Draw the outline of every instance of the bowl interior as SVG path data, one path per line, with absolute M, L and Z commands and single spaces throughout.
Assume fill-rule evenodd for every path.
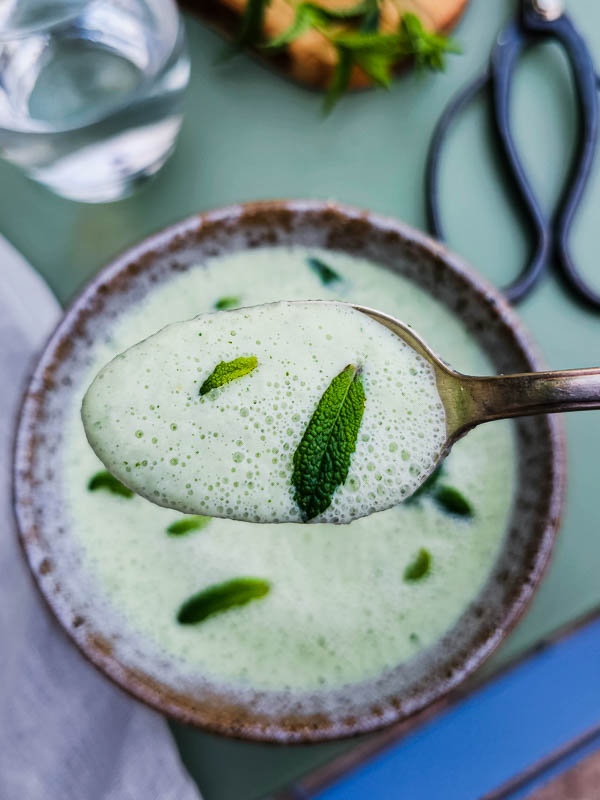
M 555 417 L 527 417 L 515 422 L 517 445 L 516 497 L 502 551 L 481 592 L 445 636 L 434 657 L 425 652 L 416 661 L 388 672 L 363 694 L 355 685 L 337 690 L 329 711 L 309 696 L 290 704 L 282 697 L 278 712 L 258 693 L 237 701 L 202 683 L 176 688 L 156 679 L 137 664 L 124 663 L 118 654 L 118 643 L 94 624 L 103 609 L 91 608 L 71 577 L 78 558 L 64 555 L 65 522 L 61 507 L 61 474 L 56 462 L 63 435 L 64 409 L 77 384 L 77 376 L 87 367 L 91 345 L 109 321 L 163 280 L 211 256 L 256 247 L 297 244 L 338 250 L 377 262 L 408 277 L 458 315 L 500 372 L 530 371 L 540 367 L 520 323 L 500 295 L 438 244 L 401 224 L 369 213 L 325 203 L 296 201 L 249 204 L 193 217 L 139 244 L 101 271 L 69 308 L 40 359 L 24 399 L 15 450 L 15 500 L 17 520 L 25 552 L 41 590 L 59 620 L 85 654 L 122 687 L 162 711 L 181 720 L 230 735 L 274 741 L 311 741 L 357 734 L 409 716 L 452 689 L 492 651 L 521 614 L 541 576 L 551 551 L 564 493 L 564 452 L 561 426 Z

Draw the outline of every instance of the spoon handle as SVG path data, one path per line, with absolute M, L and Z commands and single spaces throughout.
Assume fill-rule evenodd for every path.
M 483 422 L 510 417 L 594 409 L 600 409 L 600 368 L 579 369 L 482 377 L 460 376 L 461 398 L 459 402 L 462 407 L 460 433 Z

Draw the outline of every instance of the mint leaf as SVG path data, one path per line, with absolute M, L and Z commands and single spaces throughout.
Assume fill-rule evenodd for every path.
M 349 470 L 351 457 L 355 449 L 359 429 L 364 411 L 365 395 L 358 367 L 349 365 L 333 379 L 321 398 L 308 424 L 304 435 L 293 456 L 293 466 L 292 483 L 295 489 L 295 498 L 306 520 L 310 520 L 328 508 L 337 487 L 345 482 Z
M 325 8 L 313 3 L 307 3 L 320 11 L 326 19 L 333 22 L 338 21 L 350 20 L 354 18 L 361 18 L 366 15 L 370 15 L 377 11 L 379 4 L 378 0 L 362 0 L 357 5 L 347 8 Z
M 419 580 L 423 578 L 429 573 L 432 559 L 429 551 L 424 548 L 421 548 L 411 563 L 406 568 L 404 572 L 404 580 L 407 582 L 411 582 Z
M 208 516 L 196 515 L 190 515 L 176 521 L 167 527 L 166 531 L 169 536 L 182 536 L 192 531 L 199 530 L 207 526 L 210 522 L 212 518 Z
M 364 32 L 373 32 L 378 30 L 380 19 L 380 9 L 378 0 L 369 0 L 366 4 L 367 7 L 361 24 L 361 30 Z
M 338 58 L 331 81 L 325 96 L 323 107 L 326 114 L 330 112 L 343 94 L 347 91 L 350 81 L 353 67 L 356 60 L 351 50 L 333 42 L 336 49 Z M 376 31 L 379 23 L 379 5 L 378 0 L 367 0 L 363 5 L 364 10 L 359 30 L 364 33 Z M 329 40 L 333 41 L 331 35 Z
M 392 79 L 393 58 L 390 58 L 387 54 L 375 52 L 368 50 L 357 50 L 354 54 L 354 61 L 374 82 L 386 89 L 390 86 Z
M 338 56 L 331 81 L 327 89 L 323 103 L 323 111 L 328 114 L 347 90 L 349 86 L 353 64 L 352 52 L 336 45 L 337 55 Z
M 302 2 L 297 5 L 295 17 L 290 27 L 281 34 L 268 42 L 268 47 L 275 48 L 287 45 L 312 28 L 326 28 L 329 23 L 349 21 L 368 15 L 370 25 L 373 25 L 374 17 L 378 22 L 378 0 L 365 0 L 354 7 L 343 9 L 331 9 L 323 7 L 313 2 Z
M 474 510 L 471 504 L 460 491 L 451 486 L 443 485 L 436 489 L 432 496 L 435 502 L 445 511 L 455 515 L 472 518 L 474 515 Z
M 240 357 L 229 362 L 221 362 L 216 366 L 211 374 L 203 383 L 199 391 L 199 395 L 205 395 L 210 391 L 234 380 L 246 375 L 255 369 L 258 364 L 257 358 L 253 356 L 249 357 Z
M 129 498 L 134 497 L 134 492 L 117 480 L 110 472 L 104 470 L 98 472 L 90 478 L 87 487 L 89 491 L 95 491 L 99 489 L 104 489 L 118 495 Z
M 417 68 L 426 68 L 436 71 L 442 71 L 445 67 L 445 54 L 450 53 L 460 53 L 460 49 L 452 39 L 426 31 L 418 17 L 411 13 L 403 14 L 397 33 L 378 33 L 373 13 L 364 17 L 360 29 L 332 30 L 327 36 L 338 51 L 339 61 L 326 100 L 326 107 L 330 110 L 348 86 L 353 64 L 357 65 L 379 85 L 388 88 L 391 82 L 393 69 L 403 58 L 412 57 Z
M 214 304 L 215 309 L 220 310 L 224 310 L 228 309 L 233 308 L 240 305 L 241 301 L 241 297 L 231 296 L 225 296 L 218 299 Z
M 321 260 L 315 257 L 307 257 L 307 262 L 313 271 L 317 274 L 324 285 L 328 285 L 334 282 L 341 282 L 342 280 L 341 276 L 327 264 Z
M 268 5 L 271 0 L 247 0 L 236 37 L 234 41 L 235 48 L 240 48 L 257 43 L 261 37 L 264 14 Z
M 426 68 L 436 71 L 443 71 L 445 67 L 445 54 L 450 53 L 459 54 L 462 50 L 451 38 L 429 32 L 425 30 L 420 20 L 415 14 L 405 13 L 401 20 L 399 34 L 401 45 L 405 53 L 414 57 L 415 65 L 419 68 Z
M 262 579 L 246 577 L 242 577 L 229 580 L 223 583 L 213 585 L 192 596 L 182 604 L 177 613 L 177 621 L 181 624 L 196 624 L 211 616 L 228 610 L 236 606 L 242 606 L 253 600 L 264 596 L 270 591 L 270 583 Z
M 294 20 L 290 26 L 278 36 L 273 38 L 268 42 L 267 47 L 272 48 L 279 48 L 287 45 L 312 28 L 327 23 L 327 17 L 324 12 L 324 10 L 313 3 L 298 3 Z

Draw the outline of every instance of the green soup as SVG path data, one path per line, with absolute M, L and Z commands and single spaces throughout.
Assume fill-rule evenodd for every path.
M 81 552 L 82 568 L 95 604 L 101 604 L 112 628 L 120 632 L 119 657 L 176 686 L 196 677 L 235 694 L 249 689 L 298 692 L 332 689 L 374 679 L 436 644 L 480 590 L 496 559 L 511 514 L 515 455 L 511 422 L 488 423 L 456 444 L 440 475 L 412 500 L 345 525 L 258 524 L 216 518 L 187 520 L 182 514 L 106 488 L 100 479 L 97 491 L 88 490 L 88 480 L 103 467 L 86 440 L 79 410 L 84 392 L 100 368 L 119 353 L 168 324 L 220 308 L 296 299 L 339 299 L 378 308 L 411 324 L 440 355 L 463 373 L 490 373 L 491 366 L 458 318 L 410 282 L 381 267 L 339 253 L 274 246 L 216 258 L 158 284 L 98 337 L 80 393 L 74 398 L 65 439 L 66 511 Z M 187 598 L 209 587 L 248 575 L 269 583 L 270 591 L 253 601 L 212 616 L 195 625 L 180 625 L 176 613 Z M 393 463 L 394 451 L 387 461 L 380 453 L 374 469 L 385 479 L 385 465 Z M 139 664 L 139 641 L 156 656 Z M 191 452 L 185 467 L 177 465 L 179 471 L 196 469 Z M 465 499 L 467 510 L 449 501 L 453 495 Z

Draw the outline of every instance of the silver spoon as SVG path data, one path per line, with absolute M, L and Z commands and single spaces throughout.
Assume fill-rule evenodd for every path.
M 445 456 L 456 440 L 481 423 L 511 417 L 584 410 L 600 409 L 600 367 L 481 377 L 464 375 L 447 366 L 414 331 L 398 320 L 380 311 L 360 305 L 351 304 L 353 308 L 365 314 L 394 332 L 430 363 L 435 371 L 438 391 L 446 412 L 446 441 L 441 457 Z

